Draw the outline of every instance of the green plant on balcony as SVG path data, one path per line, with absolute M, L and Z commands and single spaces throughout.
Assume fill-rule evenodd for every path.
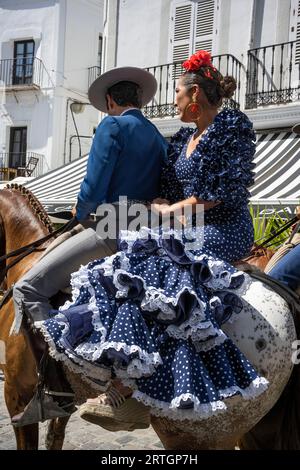
M 254 237 L 255 241 L 259 244 L 272 235 L 281 228 L 290 217 L 286 210 L 282 208 L 284 216 L 281 216 L 275 209 L 271 216 L 267 215 L 265 210 L 258 206 L 254 206 L 250 204 L 249 208 L 251 216 L 253 221 L 254 231 Z M 276 250 L 281 244 L 285 242 L 290 235 L 290 227 L 272 240 L 272 249 Z

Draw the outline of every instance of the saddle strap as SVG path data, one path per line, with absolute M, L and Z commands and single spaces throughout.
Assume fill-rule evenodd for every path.
M 12 285 L 10 288 L 5 291 L 0 301 L 0 310 L 4 304 L 12 297 L 13 287 Z

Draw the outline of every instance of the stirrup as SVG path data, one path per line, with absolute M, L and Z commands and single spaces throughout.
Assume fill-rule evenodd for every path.
M 45 420 L 57 418 L 62 417 L 70 416 L 76 409 L 73 402 L 63 405 L 59 405 L 55 402 L 51 396 L 45 393 L 40 394 L 36 392 L 34 396 L 25 408 L 23 412 L 13 416 L 11 420 L 11 424 L 15 427 L 20 427 L 40 422 L 44 422 Z

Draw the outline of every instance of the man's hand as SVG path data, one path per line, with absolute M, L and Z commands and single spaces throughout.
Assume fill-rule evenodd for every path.
M 71 212 L 74 218 L 75 216 L 76 218 L 77 209 L 76 211 L 76 206 L 74 206 L 71 210 Z

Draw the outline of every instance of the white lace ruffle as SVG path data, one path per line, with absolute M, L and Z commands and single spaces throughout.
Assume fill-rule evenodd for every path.
M 188 420 L 193 421 L 199 421 L 210 417 L 219 413 L 226 412 L 227 406 L 224 401 L 220 400 L 208 403 L 201 403 L 195 395 L 187 393 L 174 398 L 169 405 L 169 403 L 154 399 L 136 389 L 131 396 L 151 408 L 150 409 L 150 413 L 155 416 L 159 417 L 163 417 L 178 421 Z M 242 395 L 244 399 L 253 399 L 257 397 L 265 391 L 267 387 L 268 381 L 263 378 L 256 378 L 246 389 L 242 389 L 239 387 L 233 387 L 220 392 L 220 395 L 229 400 L 232 397 L 238 394 Z M 178 407 L 182 401 L 186 401 L 191 400 L 193 404 L 193 408 L 189 409 L 178 409 Z
M 127 243 L 127 247 L 126 251 L 131 254 L 133 245 L 137 240 L 146 239 L 149 237 L 157 241 L 159 247 L 161 247 L 161 241 L 164 239 L 168 239 L 172 237 L 177 240 L 183 243 L 183 233 L 187 243 L 191 243 L 191 248 L 193 251 L 197 250 L 201 250 L 203 246 L 203 227 L 186 227 L 182 229 L 178 230 L 174 229 L 154 228 L 142 227 L 140 231 L 121 230 L 119 235 L 120 237 L 120 241 L 124 241 Z M 187 256 L 192 260 L 194 259 L 194 256 L 188 248 L 186 251 Z
M 245 389 L 239 388 L 241 387 L 236 386 L 222 390 L 219 391 L 220 396 L 224 399 L 230 397 L 234 394 L 238 393 L 242 395 L 244 399 L 252 399 L 256 397 L 257 396 L 257 392 L 261 393 L 267 389 L 269 384 L 269 382 L 266 378 L 262 377 L 257 377 L 257 378 L 253 380 L 251 384 Z
M 46 341 L 49 345 L 49 353 L 55 360 L 60 361 L 65 364 L 68 369 L 76 374 L 80 375 L 84 381 L 98 391 L 105 391 L 107 387 L 107 383 L 111 378 L 111 372 L 110 368 L 106 368 L 103 366 L 97 366 L 99 367 L 92 366 L 84 360 L 77 357 L 68 350 L 63 353 L 57 352 L 56 346 L 46 328 L 43 321 L 38 321 L 40 322 L 35 322 L 35 326 L 40 329 Z M 104 385 L 99 384 L 90 379 L 95 379 L 99 381 L 104 383 Z
M 130 346 L 125 343 L 115 342 L 106 342 L 101 346 L 100 346 L 94 351 L 93 355 L 92 360 L 95 361 L 101 357 L 104 351 L 109 349 L 113 349 L 116 351 L 123 351 L 126 356 L 129 356 L 133 354 L 138 354 L 138 358 L 132 359 L 127 367 L 127 374 L 129 378 L 139 378 L 145 375 L 151 375 L 155 372 L 156 367 L 163 363 L 159 353 L 149 353 L 143 350 L 137 345 L 132 345 Z
M 130 273 L 121 269 L 117 269 L 114 274 L 113 280 L 115 287 L 119 290 L 116 294 L 116 298 L 126 298 L 129 290 L 129 285 L 123 285 L 119 280 L 119 276 L 123 274 L 132 279 L 137 279 L 141 281 L 145 292 L 144 297 L 141 302 L 141 309 L 145 311 L 153 311 L 160 310 L 161 312 L 158 316 L 159 319 L 164 320 L 171 320 L 175 318 L 176 314 L 175 310 L 170 306 L 176 307 L 179 299 L 182 294 L 187 291 L 195 297 L 199 306 L 195 315 L 199 321 L 203 321 L 205 318 L 205 313 L 206 304 L 199 298 L 194 290 L 187 289 L 186 287 L 182 288 L 176 295 L 172 297 L 166 296 L 161 288 L 156 288 L 152 286 L 147 286 L 146 282 L 141 276 Z

